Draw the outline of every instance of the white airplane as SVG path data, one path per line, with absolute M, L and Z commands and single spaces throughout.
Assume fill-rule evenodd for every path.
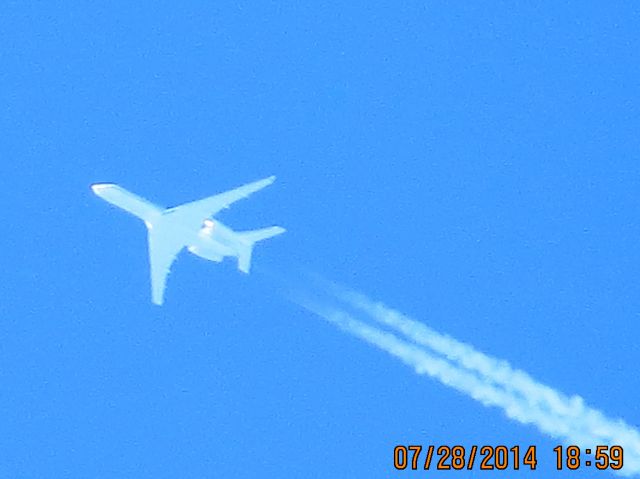
M 211 261 L 220 262 L 227 256 L 238 257 L 238 270 L 249 274 L 253 246 L 257 242 L 285 232 L 284 228 L 276 226 L 245 232 L 236 232 L 211 218 L 221 210 L 227 208 L 236 201 L 242 199 L 274 182 L 275 175 L 226 192 L 197 201 L 166 209 L 151 203 L 115 184 L 108 183 L 96 184 L 91 186 L 94 193 L 106 201 L 142 219 L 147 227 L 151 283 L 152 302 L 158 305 L 162 304 L 167 275 L 178 253 L 186 246 L 191 253 Z

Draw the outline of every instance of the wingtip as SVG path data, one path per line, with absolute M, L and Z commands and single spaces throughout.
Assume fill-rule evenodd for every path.
M 159 293 L 156 291 L 152 291 L 151 298 L 151 303 L 156 306 L 162 306 L 164 302 L 164 293 L 163 291 Z
M 94 193 L 97 194 L 105 189 L 110 187 L 113 186 L 113 183 L 97 183 L 91 185 L 91 188 Z

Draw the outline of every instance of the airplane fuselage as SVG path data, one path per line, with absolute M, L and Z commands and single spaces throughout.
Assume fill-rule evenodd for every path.
M 241 238 L 232 230 L 216 220 L 207 219 L 191 243 L 187 245 L 188 251 L 199 257 L 212 261 L 218 262 L 222 261 L 224 257 L 229 256 L 237 257 L 240 253 L 240 246 L 244 244 Z
M 171 266 L 179 252 L 185 247 L 193 254 L 211 261 L 220 262 L 227 256 L 238 257 L 238 271 L 249 274 L 253 248 L 256 243 L 283 233 L 285 228 L 274 226 L 254 230 L 237 232 L 232 230 L 213 218 L 215 213 L 267 186 L 276 179 L 272 176 L 210 197 L 166 209 L 152 203 L 113 183 L 99 183 L 91 186 L 94 193 L 106 201 L 130 213 L 144 221 L 148 230 L 148 247 L 150 267 L 152 303 L 162 305 L 166 280 Z

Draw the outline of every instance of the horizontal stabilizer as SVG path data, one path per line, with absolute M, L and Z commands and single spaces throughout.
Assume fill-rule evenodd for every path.
M 286 231 L 284 228 L 277 226 L 265 228 L 262 229 L 243 232 L 238 233 L 242 240 L 247 243 L 254 243 L 283 233 Z
M 285 232 L 286 230 L 281 227 L 275 226 L 256 230 L 237 233 L 242 241 L 242 245 L 238 257 L 238 269 L 245 273 L 249 273 L 253 247 L 256 242 L 267 239 Z

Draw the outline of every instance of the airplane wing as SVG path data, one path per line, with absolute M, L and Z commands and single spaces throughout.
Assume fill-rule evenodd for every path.
M 181 221 L 191 223 L 194 228 L 200 226 L 204 219 L 211 217 L 221 210 L 227 208 L 236 201 L 248 197 L 253 193 L 271 184 L 275 181 L 275 175 L 267 178 L 247 184 L 232 190 L 203 199 L 177 206 L 165 211 L 164 215 L 171 214 L 175 214 L 181 216 Z
M 145 221 L 150 221 L 162 214 L 163 208 L 148 201 L 126 190 L 118 185 L 110 183 L 104 183 L 102 184 L 95 184 L 91 186 L 94 193 L 106 201 L 140 218 Z
M 184 238 L 177 235 L 172 229 L 172 225 L 167 222 L 159 222 L 148 228 L 148 240 L 152 302 L 158 305 L 162 305 L 164 292 L 166 284 L 166 280 L 173 262 L 184 246 Z

